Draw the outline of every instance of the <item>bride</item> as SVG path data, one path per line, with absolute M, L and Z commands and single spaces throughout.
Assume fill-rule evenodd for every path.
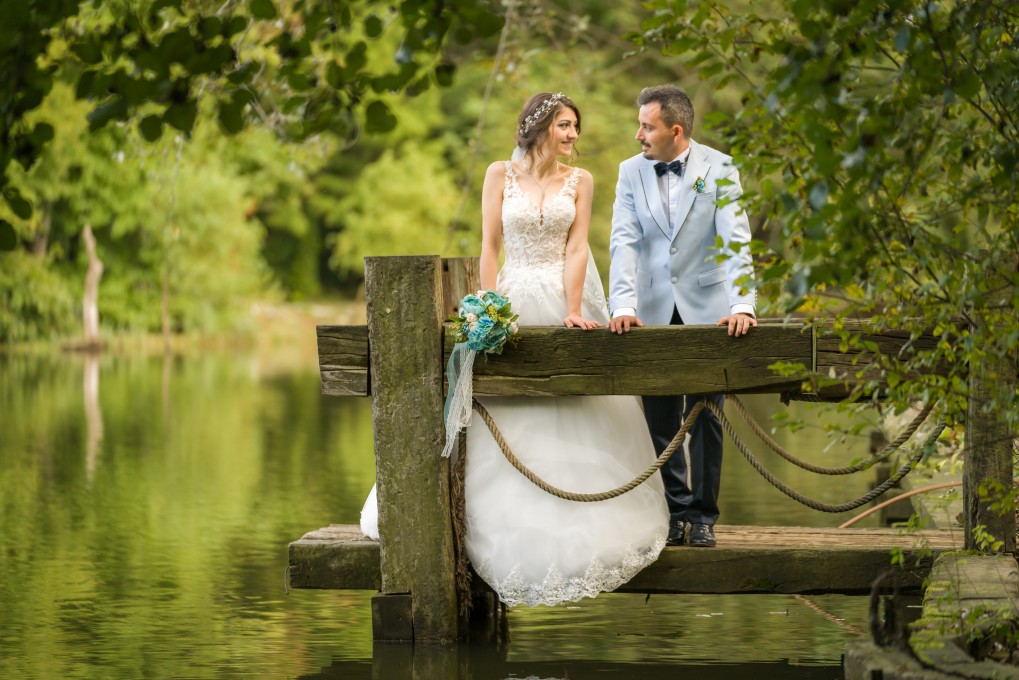
M 666 542 L 668 516 L 662 484 L 657 474 L 635 489 L 612 500 L 588 503 L 560 499 L 540 490 L 511 466 L 483 422 L 478 419 L 467 430 L 466 495 L 467 553 L 475 569 L 507 605 L 556 605 L 618 588 L 656 559 Z M 589 331 L 609 323 L 604 293 L 587 244 L 594 184 L 590 172 L 561 163 L 559 157 L 571 157 L 581 129 L 580 110 L 567 95 L 547 92 L 533 95 L 519 113 L 514 160 L 494 163 L 487 169 L 482 198 L 481 286 L 509 297 L 519 325 L 560 325 Z M 622 485 L 647 468 L 656 457 L 637 398 L 627 395 L 545 398 L 480 398 L 514 453 L 535 474 L 556 487 L 579 493 L 603 491 Z M 377 511 L 373 489 L 362 513 L 362 532 L 377 538 Z M 503 270 L 498 270 L 499 253 L 506 250 Z

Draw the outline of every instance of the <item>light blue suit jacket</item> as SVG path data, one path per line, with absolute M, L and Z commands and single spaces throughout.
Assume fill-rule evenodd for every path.
M 635 308 L 638 317 L 647 325 L 668 325 L 675 305 L 685 324 L 714 324 L 722 317 L 741 310 L 754 314 L 756 296 L 752 281 L 752 259 L 747 246 L 721 263 L 715 261 L 719 251 L 715 239 L 720 236 L 727 253 L 729 243 L 749 243 L 751 236 L 748 219 L 738 202 L 742 192 L 738 173 L 729 156 L 691 140 L 691 147 L 682 179 L 683 186 L 674 235 L 670 235 L 669 222 L 664 212 L 654 163 L 639 155 L 620 163 L 612 221 L 609 308 L 615 310 L 626 307 Z M 703 179 L 704 191 L 697 192 L 693 186 L 698 178 Z M 720 186 L 715 183 L 723 178 L 732 183 Z

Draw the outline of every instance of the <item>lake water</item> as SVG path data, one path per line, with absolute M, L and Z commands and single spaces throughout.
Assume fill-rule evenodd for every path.
M 468 677 L 605 678 L 841 678 L 840 660 L 845 644 L 866 629 L 866 598 L 767 596 L 653 596 L 610 594 L 571 607 L 512 610 L 509 642 L 500 648 L 433 650 L 371 643 L 369 592 L 284 591 L 288 542 L 329 523 L 354 523 L 374 477 L 369 399 L 321 397 L 314 358 L 275 370 L 245 351 L 210 351 L 194 356 L 163 356 L 0 355 L 0 678 L 398 678 Z M 825 515 L 802 507 L 768 486 L 734 449 L 726 452 L 722 498 L 723 524 L 835 526 L 854 514 Z M 840 465 L 867 452 L 865 435 L 828 450 L 820 422 L 826 407 L 792 405 L 809 425 L 794 435 L 778 432 L 780 442 L 818 463 Z M 752 446 L 790 485 L 824 502 L 840 502 L 861 495 L 875 480 L 866 473 L 849 478 L 820 478 L 778 462 L 753 441 Z M 775 396 L 747 399 L 762 418 L 783 407 Z

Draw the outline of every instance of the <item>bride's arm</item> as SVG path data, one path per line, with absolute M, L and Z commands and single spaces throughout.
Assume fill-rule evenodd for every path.
M 503 190 L 505 179 L 505 168 L 503 162 L 495 162 L 489 166 L 484 180 L 482 196 L 482 237 L 480 261 L 480 279 L 482 289 L 495 290 L 498 271 L 498 261 L 502 243 L 502 212 Z
M 569 232 L 566 246 L 564 280 L 568 313 L 564 321 L 567 327 L 579 327 L 586 330 L 599 327 L 599 322 L 583 319 L 581 306 L 588 256 L 588 233 L 592 210 L 593 192 L 593 179 L 590 173 L 582 170 L 578 179 L 576 198 L 576 216 Z

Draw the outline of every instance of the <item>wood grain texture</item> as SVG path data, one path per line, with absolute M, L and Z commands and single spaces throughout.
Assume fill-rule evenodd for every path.
M 918 592 L 923 578 L 928 574 L 933 556 L 961 548 L 962 537 L 959 531 L 935 530 L 906 535 L 895 529 L 857 529 L 739 526 L 716 526 L 717 548 L 667 547 L 656 562 L 635 576 L 619 592 L 684 593 L 829 593 L 862 594 L 868 592 L 875 577 L 890 566 L 890 551 L 897 546 L 905 551 L 909 568 L 902 571 L 901 587 Z M 357 527 L 333 525 L 307 535 L 291 544 L 289 553 L 292 569 L 304 568 L 306 574 L 300 580 L 292 578 L 293 587 L 364 589 L 372 572 L 360 567 L 352 568 L 348 576 L 329 572 L 332 565 L 353 564 L 352 558 L 340 557 L 342 553 L 375 549 L 378 556 L 378 543 L 362 538 Z M 924 547 L 932 553 L 915 564 Z M 380 582 L 373 582 L 368 588 L 380 588 Z
M 411 593 L 413 600 L 413 630 L 415 641 L 450 642 L 458 638 L 458 631 L 447 459 L 441 457 L 444 440 L 442 377 L 441 270 L 438 256 L 366 257 L 365 277 L 372 389 L 372 415 L 379 514 L 382 589 L 386 593 Z
M 326 326 L 317 326 L 318 355 L 322 394 L 337 396 L 366 396 L 370 394 L 368 329 L 367 325 Z

